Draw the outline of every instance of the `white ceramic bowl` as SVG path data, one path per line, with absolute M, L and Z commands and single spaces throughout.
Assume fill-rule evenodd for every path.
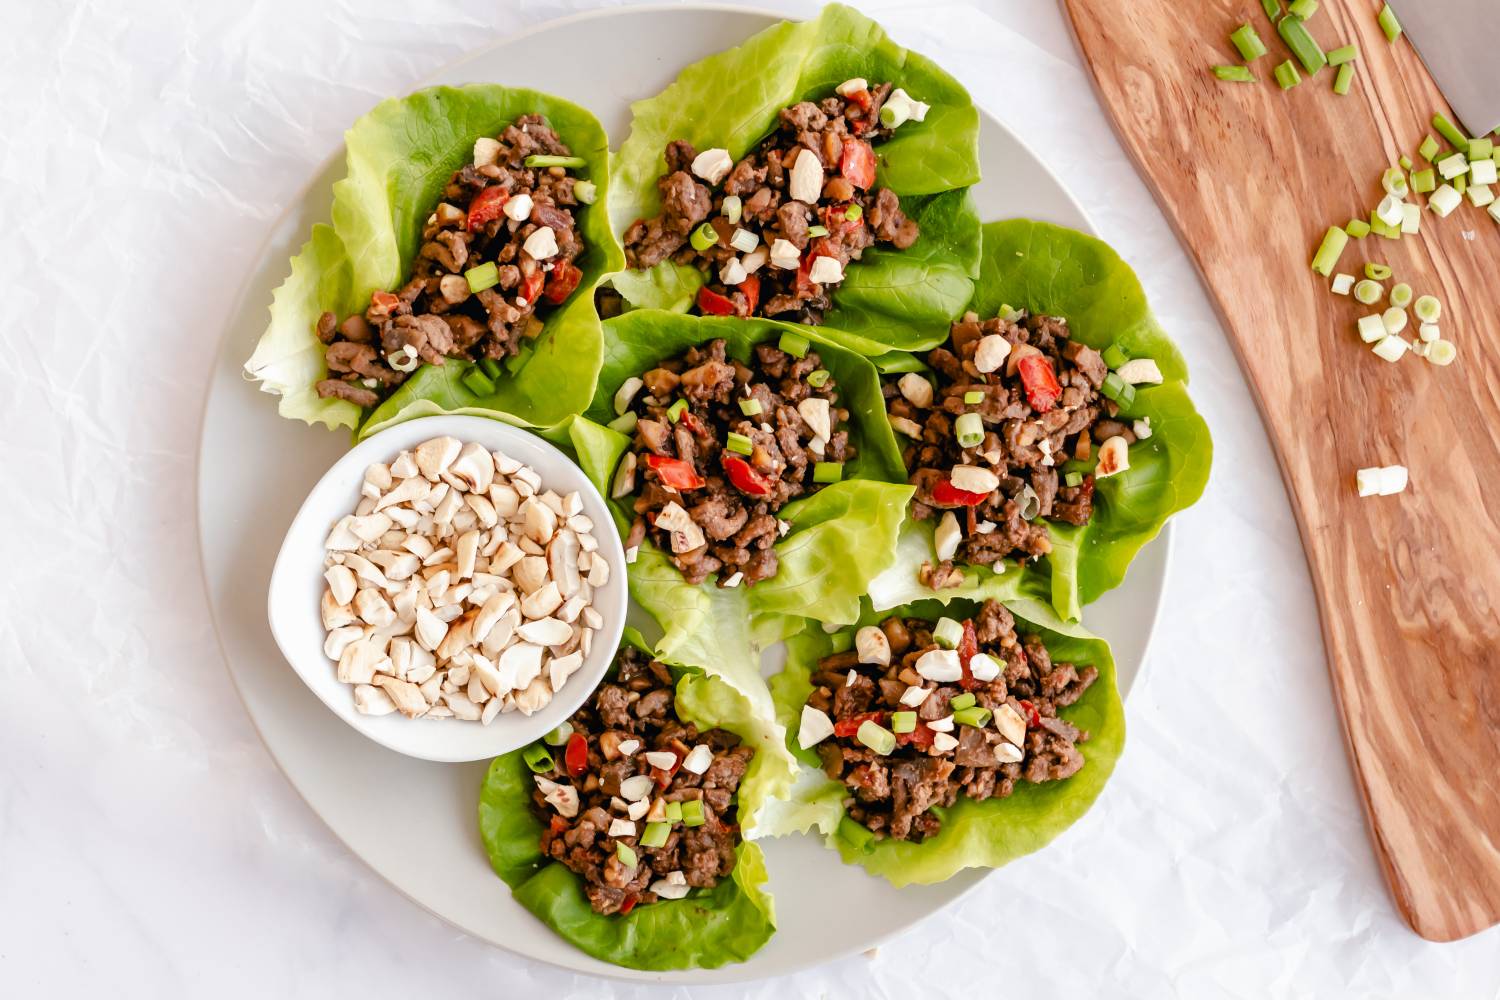
M 600 683 L 616 651 L 625 622 L 628 590 L 626 567 L 620 538 L 603 498 L 578 467 L 566 455 L 537 436 L 497 420 L 468 416 L 436 416 L 413 420 L 382 431 L 349 450 L 321 478 L 305 500 L 287 532 L 272 573 L 268 597 L 269 625 L 282 654 L 308 687 L 340 718 L 370 739 L 408 756 L 439 762 L 471 761 L 495 757 L 537 740 L 570 716 Z M 597 552 L 608 560 L 611 571 L 607 584 L 595 590 L 593 605 L 605 622 L 593 639 L 590 655 L 543 709 L 528 717 L 514 711 L 497 715 L 488 726 L 472 721 L 409 719 L 397 713 L 377 717 L 361 714 L 354 709 L 353 686 L 338 681 L 334 663 L 323 653 L 325 635 L 318 606 L 324 589 L 324 542 L 333 523 L 356 507 L 366 466 L 393 460 L 401 451 L 443 434 L 505 453 L 536 470 L 545 488 L 564 494 L 577 490 L 599 543 Z

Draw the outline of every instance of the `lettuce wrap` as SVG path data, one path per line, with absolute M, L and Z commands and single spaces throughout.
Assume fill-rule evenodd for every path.
M 531 808 L 532 776 L 519 749 L 493 761 L 484 780 L 478 811 L 480 833 L 494 871 L 510 886 L 517 901 L 565 940 L 591 956 L 616 965 L 645 970 L 712 968 L 751 957 L 776 930 L 772 899 L 764 890 L 767 876 L 761 847 L 746 839 L 738 845 L 733 873 L 712 889 L 698 890 L 679 900 L 662 900 L 635 908 L 623 916 L 594 913 L 577 876 L 561 863 L 545 858 L 539 847 L 544 824 Z M 732 732 L 757 749 L 737 793 L 740 822 L 753 817 L 769 795 L 780 794 L 791 773 L 780 745 L 779 728 L 728 685 L 698 669 L 670 663 L 676 680 L 677 717 L 704 730 L 717 727 Z M 627 629 L 622 642 L 655 656 L 635 629 Z
M 1095 665 L 1100 675 L 1079 701 L 1059 714 L 1091 735 L 1078 746 L 1087 763 L 1070 778 L 1038 784 L 1020 781 L 1010 796 L 977 801 L 962 795 L 951 808 L 935 807 L 943 822 L 939 833 L 919 843 L 890 839 L 873 839 L 866 828 L 845 816 L 842 801 L 849 793 L 845 786 L 824 776 L 815 749 L 801 750 L 796 737 L 802 707 L 814 687 L 809 679 L 818 660 L 834 651 L 834 638 L 813 625 L 788 640 L 787 666 L 769 682 L 778 716 L 787 730 L 787 748 L 806 766 L 791 796 L 767 809 L 762 828 L 773 836 L 817 828 L 847 863 L 857 864 L 899 886 L 940 882 L 968 867 L 998 867 L 1045 846 L 1087 811 L 1100 794 L 1123 749 L 1125 721 L 1109 645 L 1076 625 L 1062 622 L 1045 603 L 1015 596 L 1025 588 L 1020 575 L 991 582 L 946 605 L 932 599 L 880 612 L 868 608 L 859 625 L 874 624 L 894 613 L 929 619 L 971 617 L 985 598 L 1001 599 L 1015 617 L 1018 634 L 1038 633 L 1055 659 Z
M 623 265 L 623 253 L 609 226 L 604 207 L 609 188 L 608 139 L 594 115 L 570 102 L 530 90 L 475 83 L 464 87 L 434 87 L 378 104 L 346 133 L 347 176 L 335 184 L 331 224 L 318 224 L 291 265 L 291 274 L 274 293 L 269 323 L 245 369 L 266 391 L 281 396 L 277 412 L 286 417 L 336 427 L 358 428 L 361 435 L 411 417 L 447 412 L 469 413 L 532 426 L 552 425 L 583 409 L 591 398 L 602 349 L 601 323 L 594 305 L 594 289 L 601 277 Z M 520 114 L 539 112 L 586 164 L 577 174 L 597 187 L 596 203 L 576 212 L 586 252 L 576 261 L 584 276 L 570 298 L 544 316 L 544 328 L 524 364 L 496 379 L 496 392 L 481 399 L 461 382 L 473 363 L 450 357 L 443 366 L 424 366 L 367 415 L 351 401 L 319 398 L 314 385 L 327 374 L 323 345 L 314 333 L 317 319 L 325 309 L 342 318 L 365 309 L 373 292 L 398 288 L 406 279 L 420 245 L 423 223 L 439 202 L 450 175 L 472 157 L 475 138 L 496 135 Z
M 824 324 L 850 334 L 847 342 L 874 355 L 891 348 L 920 349 L 942 342 L 949 322 L 971 298 L 979 254 L 979 218 L 966 189 L 979 180 L 978 113 L 964 87 L 928 59 L 894 44 L 876 22 L 847 7 L 830 3 L 813 21 L 780 23 L 757 34 L 743 44 L 693 64 L 659 95 L 634 103 L 631 131 L 614 159 L 615 185 L 609 211 L 616 232 L 623 234 L 636 219 L 654 216 L 661 210 L 657 182 L 665 170 L 664 149 L 671 140 L 683 139 L 699 150 L 722 147 L 737 161 L 773 130 L 780 110 L 804 100 L 820 100 L 851 77 L 891 83 L 932 106 L 922 122 L 908 121 L 878 147 L 876 183 L 900 195 L 902 210 L 920 225 L 921 235 L 909 250 L 870 249 L 847 269 L 845 281 L 835 291 Z M 613 278 L 613 285 L 630 306 L 686 310 L 703 280 L 698 270 L 666 261 L 647 272 L 625 270 Z
M 1207 427 L 1187 394 L 1188 371 L 1181 354 L 1156 321 L 1133 270 L 1105 243 L 1072 229 L 1030 220 L 1008 220 L 985 224 L 981 275 L 970 308 L 984 318 L 998 315 L 1003 305 L 1066 318 L 1074 339 L 1100 349 L 1116 343 L 1132 358 L 1154 358 L 1166 380 L 1160 385 L 1139 385 L 1126 419 L 1150 418 L 1151 436 L 1130 446 L 1130 469 L 1096 481 L 1094 514 L 1086 526 L 1048 521 L 1052 552 L 1019 571 L 1013 566 L 996 574 L 991 568 L 965 566 L 966 589 L 1000 585 L 1013 576 L 1025 576 L 1028 595 L 1046 598 L 1065 619 L 1078 620 L 1083 606 L 1119 584 L 1136 553 L 1157 534 L 1170 516 L 1194 503 L 1203 493 L 1211 466 L 1212 444 Z M 949 599 L 954 591 L 935 592 L 917 582 L 920 563 L 934 559 L 932 539 L 935 522 L 908 522 L 903 528 L 897 561 L 871 588 L 877 610 L 927 598 Z M 914 359 L 908 354 L 893 354 L 876 360 L 884 372 L 911 370 Z

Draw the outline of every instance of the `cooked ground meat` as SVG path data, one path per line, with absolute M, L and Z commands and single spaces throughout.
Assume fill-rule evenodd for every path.
M 855 650 L 824 657 L 811 679 L 815 687 L 806 704 L 831 717 L 835 733 L 816 746 L 827 775 L 847 785 L 846 813 L 877 836 L 918 842 L 939 832 L 941 820 L 931 807 L 954 805 L 960 793 L 977 800 L 1010 796 L 1019 780 L 1035 783 L 1071 778 L 1085 763 L 1076 746 L 1089 735 L 1057 716 L 1058 709 L 1075 703 L 1098 677 L 1096 667 L 1053 662 L 1038 636 L 1018 636 L 1013 616 L 1000 602 L 988 600 L 974 619 L 963 622 L 964 638 L 956 651 L 963 677 L 956 682 L 934 683 L 918 674 L 918 660 L 940 647 L 933 638 L 934 623 L 922 619 L 890 617 L 878 626 L 889 649 L 889 665 L 861 663 Z M 911 731 L 897 734 L 893 752 L 879 755 L 857 739 L 858 728 L 867 720 L 894 732 L 897 720 L 912 723 Z M 982 726 L 956 721 L 952 699 L 972 694 Z M 977 652 L 993 660 L 994 679 L 979 679 L 970 667 Z M 928 693 L 916 706 L 900 700 L 913 686 Z
M 316 385 L 320 397 L 346 399 L 364 407 L 374 406 L 383 395 L 402 383 L 420 364 L 443 365 L 448 357 L 483 361 L 492 374 L 494 362 L 519 353 L 525 340 L 536 337 L 543 327 L 538 315 L 565 301 L 582 276 L 574 262 L 585 248 L 571 209 L 580 205 L 578 182 L 564 166 L 527 168 L 525 158 L 535 155 L 571 157 L 569 149 L 539 115 L 523 115 L 499 134 L 497 149 L 482 142 L 476 147 L 474 162 L 455 172 L 422 232 L 422 242 L 408 282 L 396 292 L 376 291 L 367 310 L 340 321 L 331 311 L 321 314 L 315 332 L 325 345 L 329 377 Z M 524 245 L 542 226 L 551 229 L 555 250 L 540 237 L 529 252 Z M 466 273 L 483 268 L 472 284 Z M 531 203 L 524 213 L 520 209 L 522 195 Z M 505 214 L 507 206 L 518 218 Z
M 1068 461 L 1088 462 L 1098 444 L 1116 435 L 1134 443 L 1132 431 L 1114 419 L 1120 407 L 1099 390 L 1109 372 L 1099 352 L 1070 338 L 1065 319 L 1021 313 L 981 321 L 972 311 L 952 325 L 949 342 L 926 355 L 932 378 L 924 388 L 921 374 L 889 379 L 884 387 L 888 410 L 897 429 L 919 437 L 903 452 L 916 492 L 911 505 L 912 516 L 923 520 L 952 510 L 963 535 L 955 551 L 939 551 L 941 566 L 930 570 L 936 584 L 962 582 L 949 560 L 986 566 L 1010 557 L 1028 561 L 1051 551 L 1047 520 L 1083 525 L 1091 519 L 1095 480 L 1080 464 L 1075 485 L 1066 484 L 1064 468 Z M 984 434 L 979 445 L 960 447 L 957 420 L 964 413 L 978 414 Z M 988 491 L 954 490 L 970 480 L 977 469 L 995 483 Z M 966 465 L 965 478 L 955 484 L 952 469 Z M 977 393 L 977 402 L 965 402 L 965 396 Z
M 714 340 L 646 371 L 628 412 L 637 414 L 633 448 L 615 488 L 618 496 L 640 489 L 634 504 L 637 517 L 626 545 L 638 544 L 648 531 L 660 549 L 668 553 L 690 583 L 698 584 L 717 571 L 719 586 L 749 585 L 775 575 L 777 562 L 773 546 L 786 530 L 775 514 L 791 500 L 823 488 L 813 479 L 818 462 L 845 463 L 856 453 L 844 428 L 849 412 L 838 407 L 837 385 L 814 350 L 797 357 L 768 342 L 755 346 L 748 363 L 727 356 L 725 340 Z M 727 447 L 730 433 L 735 435 L 739 452 Z
M 735 816 L 735 794 L 754 752 L 731 733 L 718 729 L 702 732 L 675 717 L 675 685 L 669 668 L 628 646 L 616 658 L 617 671 L 568 722 L 573 731 L 566 746 L 554 752 L 555 768 L 538 776 L 532 804 L 547 826 L 541 837 L 541 851 L 581 876 L 593 910 L 602 914 L 628 913 L 634 906 L 680 896 L 688 888 L 711 888 L 732 871 L 741 834 Z M 653 823 L 669 824 L 665 842 L 655 847 L 642 845 L 642 837 Z M 654 767 L 645 755 L 663 752 L 676 755 L 672 768 Z M 577 808 L 560 809 L 547 796 L 575 795 Z M 669 818 L 689 800 L 699 803 L 684 819 Z M 710 757 L 704 763 L 688 757 L 701 746 Z M 649 776 L 650 784 L 630 781 L 637 776 Z M 702 823 L 690 813 L 701 807 Z
M 918 225 L 903 214 L 895 192 L 874 186 L 876 159 L 872 144 L 890 137 L 891 131 L 880 124 L 880 110 L 893 86 L 888 83 L 782 109 L 777 129 L 714 183 L 714 172 L 698 173 L 692 169 L 698 151 L 681 139 L 670 143 L 665 154 L 668 172 L 658 180 L 663 210 L 657 217 L 635 221 L 625 234 L 626 259 L 633 268 L 648 269 L 666 259 L 700 268 L 709 278 L 696 298 L 699 312 L 716 315 L 765 315 L 817 325 L 830 304 L 829 293 L 842 282 L 843 269 L 877 242 L 905 250 L 919 237 Z M 690 243 L 691 234 L 707 220 L 717 240 L 701 252 Z M 801 167 L 808 181 L 793 180 L 805 150 L 817 172 Z M 737 231 L 756 245 L 733 246 Z M 778 241 L 785 241 L 788 255 L 770 253 Z M 811 271 L 819 258 L 828 258 L 815 277 Z

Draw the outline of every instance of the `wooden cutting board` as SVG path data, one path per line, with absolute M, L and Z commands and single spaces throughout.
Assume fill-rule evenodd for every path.
M 1411 355 L 1393 365 L 1375 357 L 1354 333 L 1355 318 L 1370 309 L 1333 294 L 1308 265 L 1326 226 L 1368 215 L 1381 196 L 1380 175 L 1404 153 L 1414 158 L 1435 110 L 1452 115 L 1409 42 L 1388 43 L 1376 24 L 1377 0 L 1326 0 L 1307 26 L 1327 49 L 1356 40 L 1362 52 L 1349 96 L 1333 95 L 1330 69 L 1283 93 L 1270 77 L 1274 65 L 1290 56 L 1256 0 L 1063 0 L 1107 111 L 1215 299 L 1268 427 L 1299 525 L 1318 597 L 1329 668 L 1375 849 L 1398 907 L 1418 935 L 1440 942 L 1465 937 L 1500 922 L 1500 521 L 1500 225 L 1467 202 L 1445 220 L 1424 210 L 1420 236 L 1352 240 L 1337 270 L 1355 273 L 1368 260 L 1390 263 L 1400 280 L 1443 300 L 1442 334 L 1459 346 L 1458 362 L 1444 369 Z M 1270 51 L 1253 64 L 1256 84 L 1220 83 L 1208 67 L 1239 61 L 1226 36 L 1245 21 L 1254 24 Z M 1408 465 L 1412 485 L 1397 497 L 1359 499 L 1353 484 L 1357 467 Z M 1268 634 L 1265 650 L 1283 640 Z

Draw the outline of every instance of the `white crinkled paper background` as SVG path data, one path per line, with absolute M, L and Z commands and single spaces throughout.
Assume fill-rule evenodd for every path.
M 8 121 L 0 168 L 6 379 L 0 402 L 6 566 L 0 588 L 0 987 L 5 996 L 686 996 L 575 976 L 478 944 L 406 901 L 343 849 L 283 780 L 246 719 L 220 661 L 199 579 L 193 524 L 194 456 L 202 394 L 231 298 L 269 227 L 362 111 L 493 38 L 598 3 L 473 1 L 71 2 L 5 5 L 0 74 Z M 1166 615 L 1130 703 L 1128 752 L 1097 808 L 1049 850 L 1013 865 L 954 907 L 877 951 L 773 982 L 692 991 L 702 997 L 1002 995 L 1039 997 L 1500 996 L 1500 931 L 1446 947 L 1419 941 L 1395 916 L 1372 858 L 1342 748 L 1303 557 L 1266 438 L 1218 323 L 1187 261 L 1107 127 L 1058 10 L 1048 0 L 969 3 L 862 2 L 902 42 L 934 55 L 1047 161 L 1142 277 L 1157 313 L 1192 363 L 1194 394 L 1217 438 L 1216 474 L 1202 503 L 1179 518 Z

